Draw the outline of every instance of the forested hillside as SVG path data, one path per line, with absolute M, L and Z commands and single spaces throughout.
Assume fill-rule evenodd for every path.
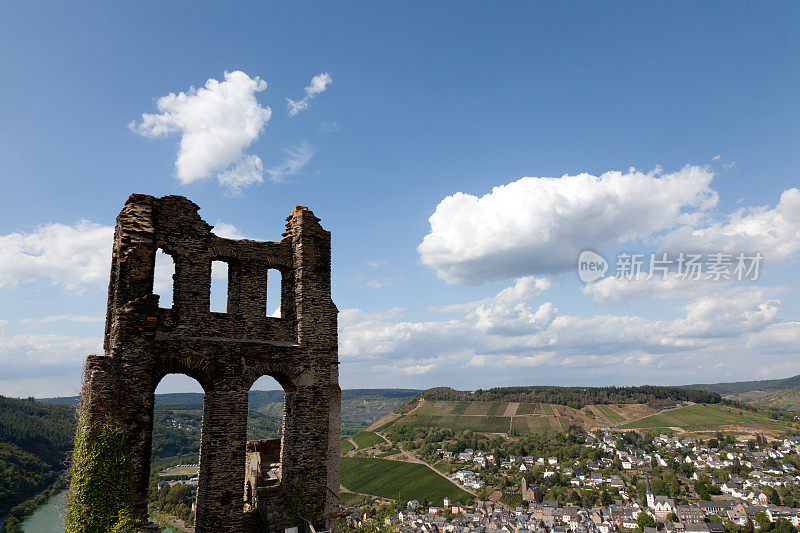
M 67 467 L 67 456 L 73 445 L 75 422 L 75 408 L 67 405 L 51 405 L 39 403 L 32 399 L 24 400 L 0 396 L 0 514 L 33 495 L 58 479 L 59 473 Z
M 153 458 L 163 458 L 177 455 L 196 454 L 199 449 L 204 395 L 200 393 L 167 393 L 155 395 L 155 403 L 153 443 Z M 400 405 L 419 391 L 404 389 L 352 389 L 342 391 L 342 430 L 344 435 L 350 435 L 396 409 Z M 283 413 L 283 390 L 266 391 L 251 390 L 249 394 L 248 439 L 274 438 L 280 435 Z M 59 407 L 69 413 L 74 413 L 74 407 L 78 402 L 78 396 L 42 399 L 32 405 Z M 70 428 L 67 448 L 71 450 L 73 434 Z
M 460 391 L 445 387 L 432 388 L 421 392 L 417 397 L 429 400 L 452 401 L 466 401 L 544 403 L 563 405 L 578 409 L 586 405 L 609 404 L 646 404 L 663 405 L 680 401 L 689 401 L 699 403 L 718 403 L 722 397 L 714 392 L 686 388 L 644 385 L 632 387 L 557 387 L 551 386 L 505 387 L 473 391 Z

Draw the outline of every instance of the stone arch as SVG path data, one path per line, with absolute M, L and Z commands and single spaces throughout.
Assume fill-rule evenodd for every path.
M 155 385 L 154 392 L 154 396 L 159 395 L 159 388 L 164 387 L 164 378 L 168 378 L 170 376 L 181 376 L 189 378 L 197 384 L 202 392 L 199 392 L 204 395 L 204 390 L 201 383 L 196 379 L 192 378 L 186 374 L 178 373 L 168 373 L 161 378 Z M 151 451 L 155 449 L 155 444 L 157 435 L 155 422 L 157 414 L 159 413 L 160 409 L 158 409 L 154 401 L 154 412 L 153 410 L 154 427 L 151 439 Z M 200 422 L 196 427 L 191 429 L 191 433 L 196 433 L 199 442 L 200 432 L 202 426 Z
M 284 455 L 283 434 L 285 423 L 285 390 L 282 384 L 270 376 L 264 375 L 255 380 L 248 392 L 250 407 L 248 416 L 259 417 L 262 431 L 256 436 L 248 428 L 248 440 L 245 453 L 242 459 L 245 473 L 244 509 L 251 514 L 251 525 L 258 530 L 262 530 L 272 524 L 280 521 L 280 517 L 285 511 L 283 476 Z M 275 416 L 264 416 L 263 411 L 254 410 L 254 401 L 264 401 L 275 402 L 279 400 L 283 404 L 278 421 Z M 260 380 L 266 377 L 270 390 L 256 389 Z M 274 413 L 274 404 L 270 410 Z

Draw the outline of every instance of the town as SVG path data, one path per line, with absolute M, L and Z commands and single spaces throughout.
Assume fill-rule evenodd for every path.
M 454 439 L 443 439 L 449 444 L 431 450 L 430 433 L 420 440 L 400 440 L 389 432 L 394 446 L 432 464 L 476 498 L 470 503 L 455 501 L 396 501 L 380 500 L 347 509 L 349 528 L 386 527 L 406 532 L 488 532 L 527 533 L 531 532 L 580 533 L 638 530 L 647 533 L 657 532 L 794 531 L 800 526 L 800 436 L 770 439 L 760 434 L 745 437 L 719 433 L 708 438 L 637 432 L 616 432 L 600 429 L 532 439 L 494 438 L 490 440 L 474 434 L 459 435 Z M 537 446 L 551 449 L 547 455 L 514 455 L 509 450 Z M 485 443 L 481 448 L 464 448 L 463 443 L 476 439 Z

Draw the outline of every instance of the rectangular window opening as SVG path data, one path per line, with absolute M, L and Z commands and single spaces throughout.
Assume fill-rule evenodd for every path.
M 282 282 L 282 275 L 280 271 L 276 269 L 269 269 L 267 272 L 267 285 L 266 308 L 267 316 L 275 318 L 281 318 L 281 304 Z
M 211 268 L 211 279 L 210 312 L 227 313 L 228 295 L 228 264 L 224 261 L 212 261 Z
M 173 291 L 175 268 L 174 261 L 172 257 L 161 249 L 158 249 L 155 256 L 155 263 L 153 285 L 153 294 L 159 295 L 159 307 L 166 309 L 172 308 L 173 304 Z

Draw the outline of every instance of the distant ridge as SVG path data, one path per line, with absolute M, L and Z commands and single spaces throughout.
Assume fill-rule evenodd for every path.
M 745 381 L 724 383 L 698 384 L 686 385 L 682 387 L 708 391 L 718 393 L 722 395 L 729 395 L 755 391 L 767 391 L 795 389 L 800 388 L 800 374 L 791 377 L 779 379 L 763 380 Z
M 407 399 L 419 393 L 418 389 L 374 389 L 342 389 L 342 401 L 358 399 L 366 397 L 377 397 L 389 399 Z M 188 392 L 190 393 L 164 393 L 155 395 L 155 406 L 170 405 L 198 405 L 202 406 L 204 395 L 200 393 Z M 282 402 L 283 396 L 283 390 L 272 390 L 268 391 L 258 390 L 250 390 L 250 401 Z M 35 400 L 41 403 L 63 405 L 78 405 L 79 396 L 39 398 Z

